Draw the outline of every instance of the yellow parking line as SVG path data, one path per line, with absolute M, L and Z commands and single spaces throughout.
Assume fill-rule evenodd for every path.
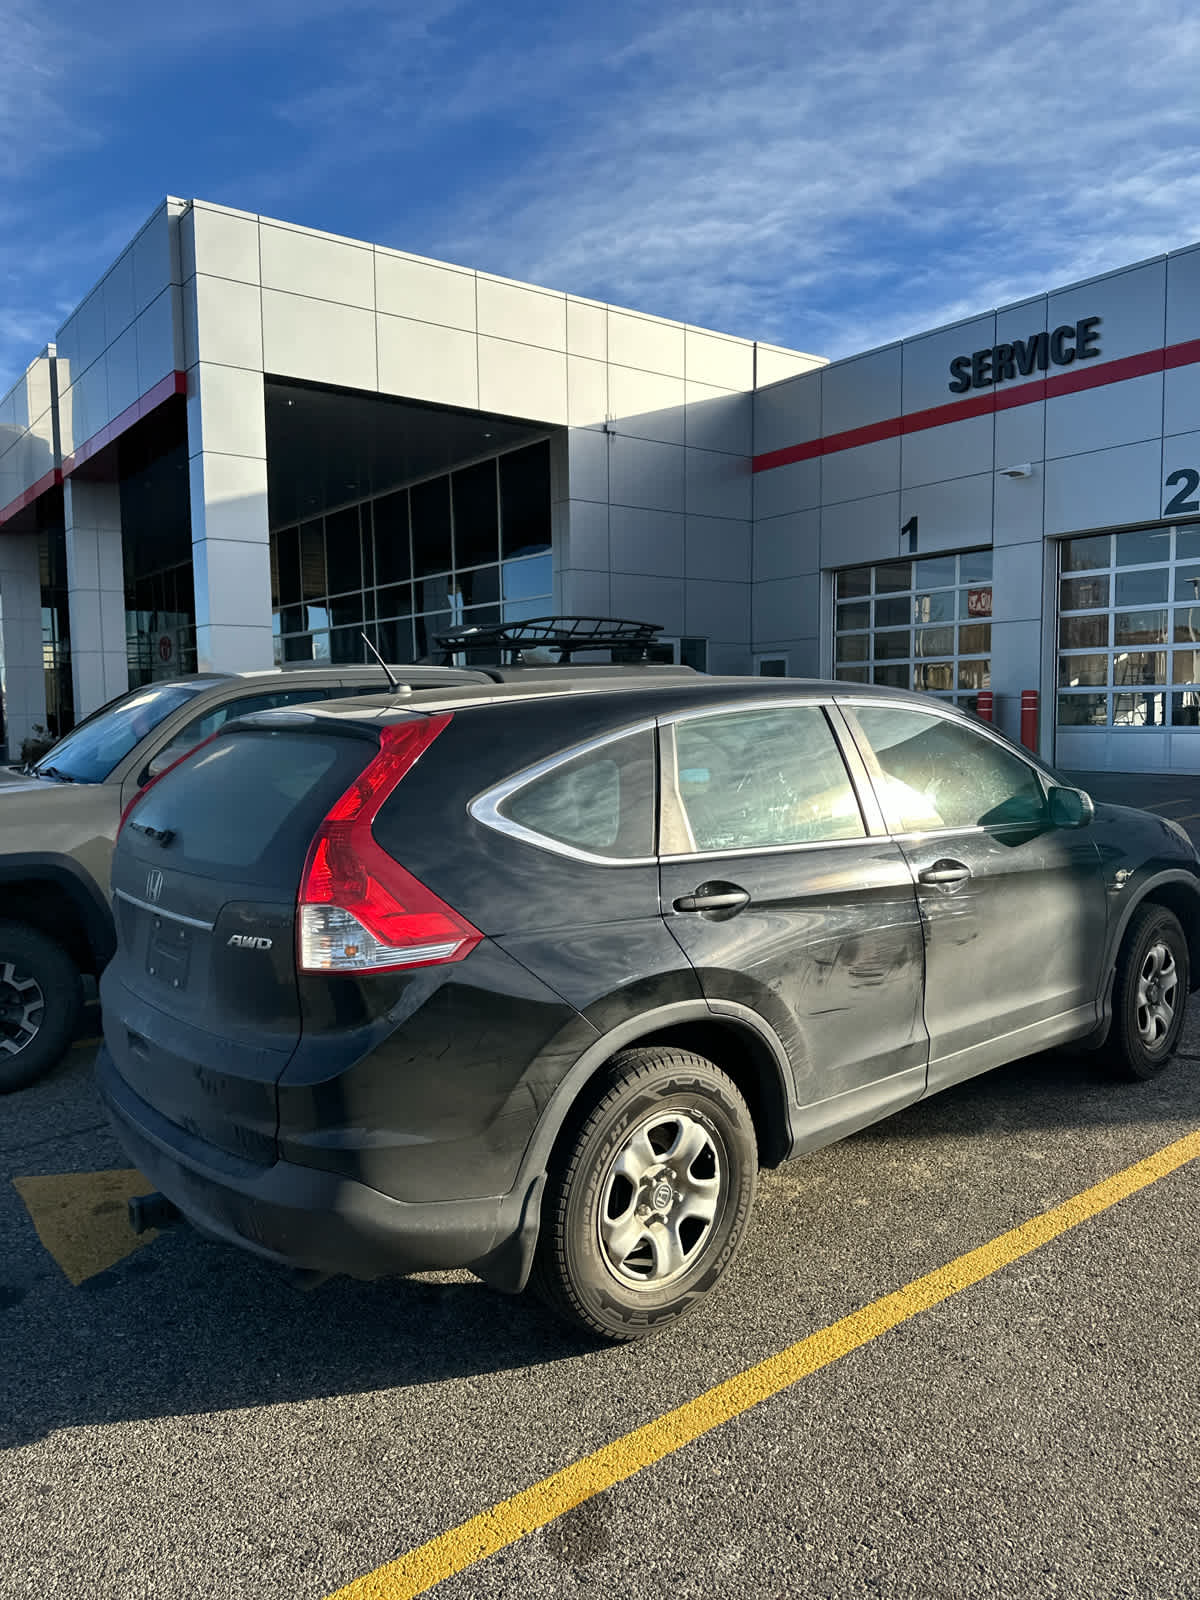
M 336 1592 L 328 1600 L 411 1600 L 665 1457 L 713 1429 L 919 1314 L 986 1278 L 1200 1156 L 1200 1131 L 1196 1131 L 1038 1216 L 823 1329 L 490 1508 Z

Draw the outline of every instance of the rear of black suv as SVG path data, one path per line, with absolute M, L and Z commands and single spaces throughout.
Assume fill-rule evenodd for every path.
M 119 951 L 103 978 L 105 1041 L 98 1072 L 122 1140 L 144 1174 L 200 1229 L 295 1267 L 368 1276 L 466 1264 L 497 1286 L 517 1290 L 527 1279 L 543 1180 L 535 1137 L 544 1107 L 613 1019 L 585 1016 L 598 997 L 626 991 L 630 1007 L 698 994 L 695 977 L 660 916 L 653 834 L 656 774 L 652 726 L 616 694 L 516 697 L 498 706 L 485 692 L 450 709 L 373 712 L 369 707 L 266 713 L 212 739 L 141 795 L 123 824 L 113 865 Z M 616 728 L 604 770 L 555 765 L 552 781 L 504 799 L 504 782 Z M 587 837 L 589 805 L 617 820 Z

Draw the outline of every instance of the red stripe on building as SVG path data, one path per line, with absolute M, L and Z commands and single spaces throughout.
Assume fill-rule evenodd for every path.
M 955 422 L 1188 365 L 1200 363 L 1200 340 L 1193 340 L 1139 354 L 970 397 L 755 456 L 752 464 L 755 473 Z
M 67 477 L 82 464 L 93 457 L 122 434 L 168 399 L 187 392 L 187 377 L 185 372 L 176 370 L 168 375 L 98 432 L 77 447 L 73 453 L 63 458 L 62 475 Z
M 62 483 L 64 477 L 60 468 L 54 468 L 16 498 L 0 509 L 0 525 L 10 520 L 35 501 L 44 493 Z

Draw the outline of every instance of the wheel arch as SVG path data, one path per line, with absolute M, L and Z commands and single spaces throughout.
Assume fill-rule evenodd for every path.
M 1200 883 L 1188 875 L 1172 874 L 1151 881 L 1135 901 L 1126 907 L 1118 926 L 1112 949 L 1113 963 L 1119 953 L 1134 915 L 1147 904 L 1157 904 L 1171 911 L 1181 923 L 1188 941 L 1191 992 L 1200 989 Z
M 746 1099 L 755 1129 L 760 1166 L 778 1166 L 790 1149 L 790 1106 L 793 1100 L 791 1071 L 782 1043 L 764 1020 L 748 1008 L 732 1003 L 698 1001 L 671 1004 L 618 1025 L 589 1047 L 558 1086 L 544 1110 L 526 1156 L 522 1176 L 527 1177 L 532 1168 L 544 1173 L 581 1112 L 589 1105 L 591 1088 L 614 1056 L 626 1050 L 654 1045 L 685 1049 L 706 1058 L 730 1077 Z
M 591 1044 L 557 1086 L 544 1107 L 522 1161 L 516 1183 L 500 1207 L 512 1227 L 501 1245 L 472 1269 L 493 1287 L 518 1293 L 526 1286 L 539 1231 L 541 1198 L 548 1173 L 558 1153 L 588 1111 L 592 1089 L 603 1070 L 622 1051 L 649 1045 L 668 1045 L 699 1054 L 727 1073 L 745 1098 L 753 1121 L 761 1168 L 777 1166 L 792 1149 L 791 1108 L 794 1103 L 793 1080 L 784 1045 L 763 1018 L 749 1008 L 733 1002 L 696 1000 L 669 1004 L 617 1025 Z
M 67 858 L 36 853 L 5 856 L 0 863 L 0 920 L 22 922 L 53 938 L 66 949 L 81 971 L 98 975 L 115 950 L 115 931 L 110 908 L 95 883 Z

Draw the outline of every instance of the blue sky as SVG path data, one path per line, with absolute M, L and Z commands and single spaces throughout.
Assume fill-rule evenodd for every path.
M 157 0 L 0 0 L 0 393 L 39 349 L 164 194 L 195 196 L 830 356 L 848 353 L 1200 239 L 1200 10 L 1178 0 L 904 0 L 774 0 L 538 6 L 519 0 L 190 0 L 172 10 Z

